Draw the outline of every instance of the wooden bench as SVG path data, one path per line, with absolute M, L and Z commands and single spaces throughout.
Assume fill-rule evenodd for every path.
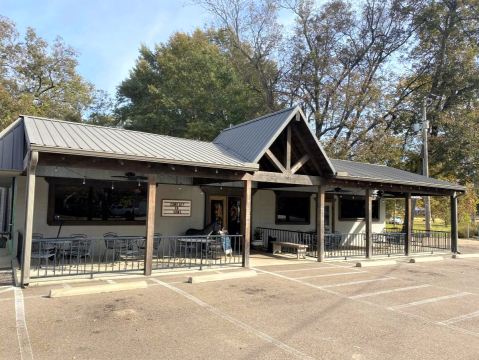
M 297 249 L 297 257 L 299 260 L 301 256 L 304 260 L 306 257 L 306 251 L 308 247 L 308 245 L 289 242 L 279 241 L 274 241 L 273 243 L 272 241 L 273 247 L 273 254 L 277 253 L 281 253 L 282 247 L 294 248 Z

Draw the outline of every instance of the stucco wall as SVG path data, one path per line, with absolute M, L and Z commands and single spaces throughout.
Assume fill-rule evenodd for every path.
M 180 185 L 167 185 L 162 184 L 158 185 L 155 231 L 166 235 L 177 235 L 182 234 L 189 228 L 203 228 L 205 213 L 205 195 L 198 186 Z M 304 231 L 316 231 L 316 201 L 314 195 L 311 196 L 310 207 L 310 223 L 305 225 L 275 225 L 275 193 L 271 190 L 257 190 L 253 196 L 253 207 L 252 222 L 253 230 L 257 227 L 265 227 Z M 43 177 L 37 177 L 35 197 L 35 210 L 33 231 L 44 234 L 47 238 L 57 236 L 58 226 L 48 226 L 47 221 L 48 193 L 48 184 Z M 92 225 L 88 226 L 82 225 L 63 225 L 61 235 L 67 236 L 73 233 L 83 233 L 92 237 L 100 237 L 106 232 L 113 231 L 123 235 L 140 235 L 145 233 L 145 225 Z M 167 217 L 161 217 L 161 199 L 192 199 L 192 216 L 183 218 Z M 20 230 L 24 227 L 25 192 L 26 177 L 17 177 L 16 183 L 14 225 L 14 230 Z M 337 211 L 338 207 L 336 203 L 335 210 L 335 231 L 342 233 L 359 233 L 365 231 L 364 221 L 339 221 Z M 384 229 L 385 217 L 385 203 L 381 199 L 380 212 L 380 221 L 373 221 L 373 232 L 380 232 Z
M 189 228 L 203 228 L 204 220 L 205 197 L 200 188 L 196 186 L 174 185 L 167 185 L 159 184 L 157 191 L 157 201 L 155 217 L 155 231 L 165 235 L 178 235 L 183 233 Z M 43 233 L 45 237 L 53 237 L 57 235 L 58 226 L 48 226 L 47 221 L 48 197 L 48 184 L 43 177 L 37 177 L 36 185 L 33 232 Z M 145 225 L 115 225 L 64 225 L 62 229 L 61 235 L 67 236 L 73 233 L 83 233 L 89 236 L 94 237 L 102 236 L 106 232 L 116 232 L 122 235 L 142 235 L 145 231 Z M 192 217 L 161 217 L 161 199 L 187 199 L 192 201 Z M 23 228 L 25 207 L 25 177 L 19 177 L 17 183 L 18 186 L 16 196 L 15 221 L 14 230 L 20 230 Z
M 275 224 L 275 193 L 271 190 L 257 190 L 253 197 L 253 229 L 257 227 L 261 227 L 292 230 L 303 231 L 315 231 L 316 227 L 316 200 L 314 195 L 311 196 L 310 207 L 311 205 L 310 218 L 310 224 L 302 225 L 281 225 Z M 336 199 L 335 214 L 335 231 L 342 233 L 358 233 L 365 232 L 365 224 L 363 220 L 351 221 L 340 221 L 338 217 L 338 199 Z M 379 232 L 383 231 L 385 222 L 385 202 L 381 199 L 380 208 L 380 220 L 373 220 L 373 232 Z

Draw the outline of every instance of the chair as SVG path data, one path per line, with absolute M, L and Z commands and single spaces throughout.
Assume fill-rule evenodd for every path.
M 91 241 L 87 240 L 87 234 L 71 234 L 70 237 L 72 240 L 68 242 L 70 248 L 66 251 L 70 256 L 70 258 L 74 258 L 77 260 L 84 258 L 91 257 Z
M 49 259 L 53 259 L 53 262 L 56 263 L 56 247 L 54 243 L 46 241 L 33 241 L 32 246 L 31 259 L 38 259 L 38 267 L 41 268 L 42 260 L 45 260 L 47 267 Z M 34 239 L 42 239 L 38 237 Z

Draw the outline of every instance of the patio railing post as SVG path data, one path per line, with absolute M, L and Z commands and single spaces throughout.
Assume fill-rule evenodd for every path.
M 324 261 L 325 249 L 324 225 L 324 214 L 325 194 L 325 190 L 324 186 L 318 186 L 317 197 L 316 223 L 317 241 L 317 261 L 320 262 Z
M 153 244 L 154 240 L 156 198 L 156 177 L 152 175 L 148 176 L 147 205 L 146 228 L 145 257 L 144 262 L 144 275 L 151 275 L 152 271 Z
M 242 261 L 242 266 L 249 269 L 250 263 L 250 250 L 251 228 L 251 224 L 252 184 L 252 180 L 244 180 L 243 182 L 244 186 L 243 191 L 243 200 L 242 204 L 243 208 L 242 222 L 243 230 L 243 238 Z
M 29 284 L 30 276 L 30 272 L 32 245 L 33 223 L 34 207 L 35 189 L 36 177 L 35 173 L 38 162 L 38 151 L 32 151 L 30 155 L 30 159 L 27 172 L 26 193 L 26 204 L 24 234 L 22 248 L 21 280 L 21 285 L 22 287 Z
M 366 252 L 366 256 L 368 259 L 372 257 L 373 252 L 372 233 L 372 198 L 371 189 L 367 188 L 365 192 L 365 220 Z
M 412 219 L 412 201 L 411 194 L 407 192 L 405 199 L 405 215 L 404 219 L 405 233 L 405 255 L 408 256 L 411 254 L 412 242 L 412 226 L 413 228 Z
M 455 192 L 454 194 L 450 196 L 450 200 L 451 222 L 451 252 L 456 253 L 457 253 L 458 249 L 458 227 L 457 206 L 457 195 Z

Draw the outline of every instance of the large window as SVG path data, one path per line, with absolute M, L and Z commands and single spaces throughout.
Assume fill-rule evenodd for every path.
M 310 195 L 302 193 L 288 193 L 278 192 L 276 195 L 276 224 L 310 224 Z
M 361 219 L 365 218 L 365 198 L 354 198 L 352 197 L 348 198 L 344 197 L 339 199 L 339 220 L 354 220 Z M 372 200 L 372 218 L 375 220 L 379 220 L 379 200 Z
M 119 182 L 88 180 L 83 185 L 82 180 L 72 179 L 49 179 L 49 185 L 48 224 L 57 224 L 61 221 L 65 224 L 80 224 L 84 225 L 126 223 L 144 224 L 146 219 L 146 186 L 140 183 L 123 181 Z

